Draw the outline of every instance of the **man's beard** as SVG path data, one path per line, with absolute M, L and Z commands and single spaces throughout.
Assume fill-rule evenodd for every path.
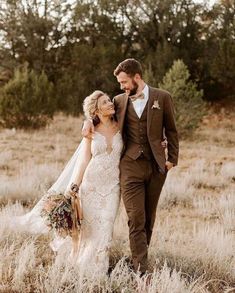
M 138 84 L 136 83 L 134 79 L 132 81 L 133 87 L 134 88 L 130 90 L 129 95 L 130 96 L 135 95 L 137 92 L 138 88 Z

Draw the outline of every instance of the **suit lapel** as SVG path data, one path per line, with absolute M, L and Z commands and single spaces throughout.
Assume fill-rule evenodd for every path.
M 149 98 L 148 102 L 147 117 L 147 133 L 149 134 L 150 127 L 153 114 L 152 108 L 153 102 L 156 97 L 156 95 L 152 87 L 149 87 Z
M 122 105 L 120 105 L 119 110 L 120 112 L 117 113 L 117 117 L 119 128 L 122 134 L 123 131 L 123 129 L 125 118 L 125 116 L 127 108 L 128 100 L 128 96 L 125 94 L 123 94 Z

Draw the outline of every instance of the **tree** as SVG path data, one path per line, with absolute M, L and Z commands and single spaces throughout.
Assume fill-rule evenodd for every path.
M 56 49 L 65 42 L 65 35 L 70 26 L 69 15 L 71 8 L 71 4 L 66 4 L 67 0 L 60 0 L 59 2 L 55 0 L 50 1 L 46 0 L 2 0 L 0 4 L 0 27 L 1 35 L 0 54 L 1 66 L 12 69 L 27 62 L 29 68 L 36 70 L 38 72 L 45 71 L 50 80 L 53 80 L 56 71 L 57 61 Z M 63 20 L 67 17 L 67 21 Z
M 235 99 L 235 88 L 234 84 L 235 76 L 235 70 L 234 72 L 235 63 L 235 2 L 231 0 L 221 0 L 214 5 L 212 9 L 205 10 L 203 14 L 204 28 L 203 34 L 204 38 L 204 48 L 202 56 L 199 60 L 200 67 L 200 83 L 204 90 L 206 99 L 213 100 L 225 98 Z
M 33 70 L 29 71 L 26 65 L 23 69 L 15 71 L 14 77 L 1 89 L 0 96 L 0 116 L 3 124 L 7 127 L 32 128 L 36 128 L 44 126 L 52 119 L 55 111 L 56 105 L 55 99 L 53 93 L 53 85 L 48 79 L 44 72 L 38 75 Z
M 0 88 L 14 75 L 14 69 L 25 63 L 39 75 L 43 70 L 55 87 L 55 95 L 58 99 L 57 105 L 59 110 L 78 115 L 82 110 L 82 100 L 95 89 L 100 89 L 112 96 L 120 92 L 118 84 L 113 76 L 113 70 L 119 62 L 126 58 L 136 58 L 142 63 L 145 71 L 145 78 L 151 85 L 155 86 L 161 82 L 163 77 L 176 59 L 181 59 L 188 66 L 192 79 L 196 81 L 204 91 L 204 99 L 214 100 L 221 97 L 235 97 L 234 78 L 235 55 L 234 0 L 220 0 L 212 7 L 196 3 L 192 0 L 109 0 L 85 0 L 1 0 L 0 5 Z
M 203 90 L 197 90 L 196 84 L 190 79 L 190 75 L 189 71 L 187 67 L 182 60 L 175 60 L 170 70 L 166 74 L 163 79 L 163 82 L 158 86 L 170 92 L 173 98 L 175 107 L 176 116 L 176 120 L 180 135 L 187 135 L 198 126 L 198 124 L 203 116 L 205 112 L 205 104 L 202 99 L 203 95 Z

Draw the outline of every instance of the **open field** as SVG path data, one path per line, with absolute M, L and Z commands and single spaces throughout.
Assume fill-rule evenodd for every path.
M 111 263 L 117 264 L 110 277 L 104 280 L 82 280 L 75 268 L 69 267 L 65 260 L 69 252 L 65 249 L 55 256 L 48 246 L 50 236 L 25 234 L 9 231 L 7 221 L 14 214 L 21 214 L 30 209 L 47 188 L 52 184 L 75 149 L 81 138 L 80 134 L 82 119 L 57 115 L 51 125 L 43 130 L 31 131 L 0 129 L 0 259 L 0 292 L 52 292 L 120 292 L 197 293 L 201 292 L 206 293 L 235 292 L 235 128 L 235 115 L 232 111 L 228 113 L 211 113 L 204 121 L 192 138 L 181 141 L 179 166 L 170 171 L 158 206 L 156 223 L 149 254 L 149 264 L 154 271 L 151 284 L 146 288 L 144 282 L 137 277 L 129 275 L 123 258 L 130 255 L 125 211 L 122 205 L 115 226 L 113 247 L 111 253 Z

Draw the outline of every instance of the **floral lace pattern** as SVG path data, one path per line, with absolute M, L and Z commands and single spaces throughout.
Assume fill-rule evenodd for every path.
M 111 146 L 107 145 L 106 139 L 102 134 L 95 132 L 91 145 L 92 157 L 86 169 L 80 189 L 80 193 L 84 219 L 82 220 L 80 246 L 78 256 L 76 261 L 80 268 L 87 273 L 96 274 L 105 274 L 108 269 L 108 264 L 109 260 L 108 255 L 108 250 L 111 244 L 113 227 L 119 205 L 120 197 L 119 174 L 119 165 L 120 157 L 123 146 L 122 138 L 119 130 L 113 137 Z

